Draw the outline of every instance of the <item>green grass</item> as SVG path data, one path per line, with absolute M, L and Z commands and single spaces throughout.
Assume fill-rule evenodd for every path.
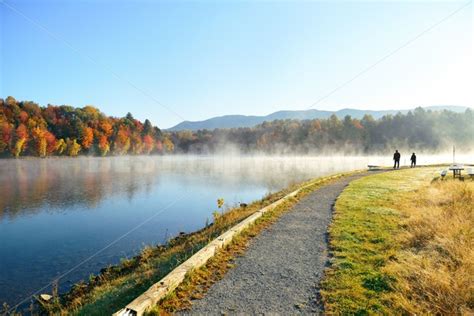
M 416 168 L 378 174 L 362 178 L 351 183 L 340 196 L 335 206 L 336 211 L 333 222 L 330 227 L 331 264 L 322 283 L 322 288 L 321 292 L 327 314 L 354 314 L 358 315 L 377 314 L 390 314 L 390 304 L 384 294 L 391 291 L 394 278 L 382 270 L 388 262 L 395 258 L 398 248 L 395 238 L 400 229 L 400 222 L 403 216 L 397 208 L 397 204 L 404 193 L 411 192 L 423 186 L 429 185 L 438 168 Z

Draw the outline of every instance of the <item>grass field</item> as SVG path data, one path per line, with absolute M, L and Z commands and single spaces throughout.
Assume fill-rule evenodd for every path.
M 415 168 L 374 175 L 354 181 L 341 195 L 336 204 L 336 213 L 329 232 L 332 255 L 331 264 L 323 281 L 321 293 L 327 314 L 450 314 L 469 314 L 474 312 L 474 223 L 473 219 L 474 181 L 433 180 L 439 168 Z

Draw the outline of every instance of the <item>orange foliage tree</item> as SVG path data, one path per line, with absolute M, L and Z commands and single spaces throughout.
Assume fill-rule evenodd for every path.
M 85 127 L 82 132 L 83 133 L 82 138 L 81 144 L 83 148 L 88 149 L 90 148 L 93 143 L 94 137 L 93 129 L 89 127 Z
M 4 122 L 0 121 L 0 153 L 2 153 L 10 148 L 13 136 L 13 129 L 12 125 L 6 122 Z
M 105 135 L 101 135 L 99 138 L 98 146 L 100 154 L 105 157 L 110 150 L 110 145 Z
M 130 140 L 128 127 L 122 125 L 117 133 L 114 144 L 114 149 L 115 153 L 120 154 L 127 154 L 130 147 Z
M 47 153 L 47 141 L 45 135 L 45 131 L 43 130 L 39 127 L 35 127 L 32 131 L 32 136 L 34 143 L 34 148 L 37 156 L 41 157 L 45 157 Z
M 145 153 L 150 154 L 154 148 L 154 142 L 153 138 L 149 135 L 145 135 L 143 138 L 144 148 Z

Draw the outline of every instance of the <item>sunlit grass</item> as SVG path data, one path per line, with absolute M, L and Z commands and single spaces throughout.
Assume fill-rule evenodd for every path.
M 474 314 L 474 182 L 470 181 L 463 182 L 455 181 L 436 181 L 430 187 L 424 188 L 415 194 L 410 194 L 402 202 L 401 209 L 405 217 L 402 223 L 402 231 L 397 237 L 397 242 L 400 242 L 401 249 L 396 260 L 390 262 L 385 269 L 386 273 L 394 275 L 397 281 L 394 285 L 394 293 L 391 299 L 396 307 L 410 313 L 451 315 L 456 314 Z
M 336 213 L 330 229 L 330 240 L 332 251 L 331 265 L 322 284 L 322 291 L 326 312 L 337 314 L 406 313 L 457 314 L 472 310 L 473 294 L 473 212 L 472 208 L 474 183 L 470 182 L 439 181 L 431 183 L 439 168 L 418 168 L 375 175 L 355 181 L 342 193 L 336 204 Z

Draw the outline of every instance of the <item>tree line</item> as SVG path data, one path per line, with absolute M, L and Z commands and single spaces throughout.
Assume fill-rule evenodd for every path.
M 118 118 L 107 116 L 91 105 L 80 108 L 65 105 L 61 106 L 50 105 L 42 107 L 32 101 L 18 101 L 10 96 L 4 100 L 0 98 L 0 156 L 36 156 L 40 157 L 65 155 L 70 156 L 76 156 L 80 154 L 107 156 L 105 155 L 143 154 L 173 152 L 174 146 L 168 135 L 164 135 L 158 127 L 152 125 L 148 119 L 142 123 L 129 113 L 124 118 Z
M 369 114 L 360 119 L 347 116 L 341 120 L 334 115 L 327 119 L 300 120 L 277 120 L 260 124 L 254 127 L 191 131 L 166 132 L 151 124 L 149 120 L 142 122 L 136 119 L 129 113 L 123 118 L 109 117 L 90 105 L 80 108 L 64 105 L 60 106 L 50 105 L 43 107 L 31 101 L 18 101 L 11 97 L 0 99 L 0 156 L 33 156 L 44 157 L 48 156 L 107 155 L 187 153 L 212 153 L 227 151 L 230 145 L 243 153 L 261 152 L 271 154 L 297 154 L 331 152 L 371 153 L 385 151 L 394 147 L 421 150 L 436 150 L 445 149 L 447 145 L 472 146 L 474 142 L 474 112 L 468 108 L 463 114 L 450 111 L 428 111 L 418 108 L 405 114 L 387 115 L 375 121 Z
M 299 120 L 277 120 L 263 123 L 254 127 L 207 130 L 201 130 L 196 132 L 182 131 L 172 133 L 170 137 L 175 145 L 176 151 L 185 152 L 213 152 L 229 149 L 228 144 L 235 145 L 236 150 L 246 153 L 259 152 L 270 154 L 305 154 L 332 153 L 336 152 L 361 154 L 385 152 L 397 148 L 412 150 L 445 150 L 453 145 L 457 145 L 472 150 L 474 146 L 474 118 L 473 111 L 469 109 L 462 113 L 458 113 L 450 111 L 434 111 L 418 108 L 405 114 L 388 115 L 376 120 L 371 115 L 366 115 L 361 119 L 354 118 L 347 116 L 341 119 L 334 115 L 327 119 Z

